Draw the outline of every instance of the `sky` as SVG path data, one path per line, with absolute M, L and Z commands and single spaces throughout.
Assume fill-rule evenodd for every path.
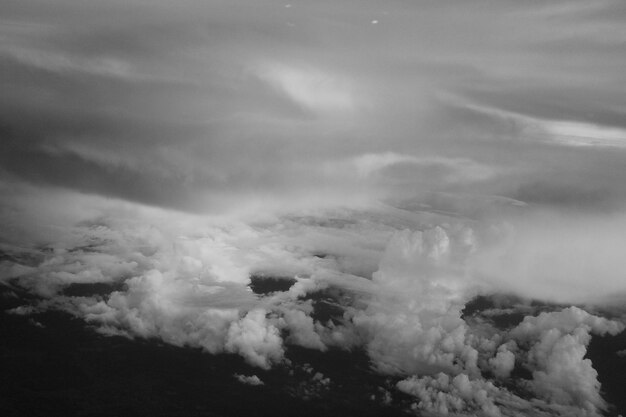
M 318 1 L 228 0 L 22 1 L 4 0 L 0 20 L 0 235 L 3 254 L 0 281 L 26 288 L 43 301 L 14 311 L 14 315 L 59 308 L 97 327 L 102 334 L 160 338 L 170 344 L 238 354 L 260 370 L 280 365 L 290 344 L 318 350 L 364 348 L 376 371 L 398 376 L 397 389 L 415 397 L 416 409 L 445 414 L 451 411 L 495 415 L 520 413 L 597 415 L 606 408 L 592 364 L 584 356 L 591 334 L 616 334 L 623 330 L 626 314 L 617 307 L 625 300 L 626 146 L 626 3 L 620 0 L 516 1 L 508 0 Z M 529 314 L 517 327 L 505 330 L 462 319 L 462 309 L 474 296 L 499 293 L 560 304 L 564 309 L 540 314 L 523 303 L 516 307 Z M 331 326 L 312 318 L 313 306 L 305 295 L 337 286 L 357 301 L 344 305 L 343 325 Z M 247 289 L 253 274 L 294 278 L 297 283 L 284 293 L 261 297 Z M 125 283 L 107 298 L 64 296 L 63 289 L 78 283 Z M 536 397 L 522 399 L 501 384 L 517 364 L 525 364 L 533 376 L 524 388 Z M 264 384 L 257 376 L 237 375 L 241 383 Z
M 477 191 L 557 206 L 612 209 L 624 200 L 624 53 L 623 2 L 595 1 L 493 1 L 411 2 L 348 1 L 334 2 L 181 1 L 176 6 L 160 1 L 56 2 L 5 2 L 1 26 L 3 182 L 25 181 L 38 186 L 68 189 L 156 206 L 203 213 L 223 212 L 254 201 L 287 203 L 313 198 L 321 205 L 429 190 Z

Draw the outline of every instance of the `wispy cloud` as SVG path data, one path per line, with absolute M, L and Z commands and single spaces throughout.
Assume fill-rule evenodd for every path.
M 258 76 L 297 104 L 315 112 L 329 113 L 333 112 L 354 110 L 357 104 L 349 81 L 346 76 L 337 75 L 313 68 L 300 68 L 283 64 L 272 63 L 261 65 L 257 71 Z
M 422 157 L 418 157 L 390 152 L 376 154 L 366 154 L 355 157 L 352 161 L 360 178 L 365 178 L 375 175 L 385 175 L 382 171 L 389 170 L 395 167 L 405 166 L 418 168 L 423 176 L 428 179 L 444 183 L 449 182 L 464 182 L 483 181 L 491 178 L 494 174 L 494 170 L 490 167 L 481 164 L 466 158 Z M 417 174 L 416 171 L 411 174 Z

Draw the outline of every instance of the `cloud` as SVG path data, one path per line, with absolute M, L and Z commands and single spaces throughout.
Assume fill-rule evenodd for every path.
M 557 142 L 573 146 L 600 146 L 621 148 L 626 147 L 626 130 L 613 127 L 605 127 L 594 124 L 568 121 L 552 122 L 545 123 L 543 127 L 549 134 L 554 136 Z
M 351 84 L 345 77 L 335 76 L 331 73 L 313 68 L 300 68 L 293 66 L 275 63 L 260 65 L 256 71 L 259 77 L 281 93 L 285 95 L 297 104 L 315 112 L 328 113 L 342 111 L 353 111 L 357 105 Z
M 510 291 L 528 297 L 568 303 L 604 303 L 611 297 L 622 297 L 626 292 L 620 273 L 624 270 L 623 258 L 619 249 L 622 245 L 623 236 L 615 231 L 616 225 L 623 224 L 624 218 L 620 215 L 603 216 L 547 211 L 537 213 L 512 221 L 508 227 L 501 227 L 502 239 L 492 245 L 486 245 L 469 260 L 477 275 L 502 291 Z
M 449 373 L 440 373 L 430 376 L 413 375 L 397 382 L 398 389 L 417 398 L 418 402 L 413 404 L 414 409 L 441 414 L 498 416 L 518 412 L 533 415 L 600 415 L 607 405 L 600 395 L 600 385 L 597 379 L 597 372 L 592 368 L 590 359 L 584 359 L 591 332 L 598 334 L 616 334 L 624 330 L 624 324 L 588 314 L 579 308 L 571 307 L 558 312 L 542 313 L 536 317 L 527 316 L 522 323 L 504 336 L 510 346 L 503 344 L 497 349 L 497 354 L 488 361 L 497 377 L 507 378 L 517 361 L 522 362 L 532 373 L 532 379 L 526 382 L 538 397 L 530 401 L 520 397 L 503 386 L 495 385 L 478 374 L 469 375 L 459 372 L 452 378 Z M 515 384 L 520 384 L 519 380 L 508 380 Z
M 316 331 L 315 323 L 311 317 L 301 310 L 295 309 L 285 309 L 283 313 L 283 317 L 287 326 L 290 331 L 287 341 L 292 344 L 302 346 L 307 348 L 325 351 L 327 347 L 322 340 L 320 336 Z M 309 309 L 308 314 L 312 313 Z
M 576 307 L 570 307 L 559 312 L 543 313 L 536 317 L 526 317 L 523 322 L 511 331 L 510 335 L 516 340 L 527 343 L 530 338 L 536 340 L 528 352 L 526 363 L 533 373 L 532 389 L 549 402 L 580 407 L 593 415 L 606 408 L 606 404 L 600 395 L 600 384 L 597 379 L 597 372 L 593 369 L 591 361 L 585 358 L 587 346 L 591 338 L 590 333 L 615 335 L 624 330 L 624 324 L 592 315 Z
M 579 147 L 624 148 L 626 141 L 626 130 L 611 123 L 606 125 L 584 121 L 551 119 L 545 116 L 516 112 L 471 101 L 471 99 L 451 96 L 445 96 L 444 101 L 450 101 L 454 105 L 491 117 L 494 121 L 507 122 L 518 129 L 518 139 L 525 140 L 539 140 L 558 145 Z
M 418 181 L 437 183 L 449 183 L 483 181 L 491 178 L 494 174 L 492 169 L 469 159 L 462 158 L 418 157 L 390 152 L 376 154 L 366 154 L 355 157 L 352 161 L 360 178 L 379 176 L 390 179 L 398 179 L 404 182 L 417 182 L 415 177 L 419 177 Z
M 240 374 L 234 374 L 234 377 L 240 382 L 244 384 L 255 386 L 264 385 L 264 383 L 258 376 L 254 375 L 248 376 Z
M 266 321 L 266 311 L 258 308 L 247 313 L 245 317 L 238 321 L 231 324 L 228 333 L 225 347 L 228 352 L 239 353 L 251 364 L 265 369 L 269 369 L 272 363 L 282 360 L 284 352 L 282 346 L 282 340 L 276 327 Z
M 506 193 L 534 180 L 550 166 L 558 166 L 565 177 L 588 170 L 580 179 L 592 187 L 620 167 L 613 154 L 597 155 L 587 164 L 589 150 L 619 144 L 623 77 L 619 44 L 620 25 L 613 19 L 620 6 L 604 1 L 591 9 L 584 5 L 497 5 L 486 17 L 470 4 L 460 2 L 455 10 L 434 6 L 418 10 L 404 3 L 386 9 L 384 19 L 376 2 L 359 2 L 358 7 L 367 17 L 354 12 L 357 3 L 350 1 L 286 8 L 244 2 L 246 13 L 231 5 L 208 6 L 195 2 L 184 3 L 173 13 L 162 2 L 155 5 L 110 3 L 95 10 L 63 1 L 61 15 L 44 3 L 31 6 L 12 4 L 3 17 L 2 36 L 7 39 L 2 66 L 7 75 L 0 128 L 8 144 L 0 161 L 5 179 L 16 177 L 46 187 L 60 187 L 159 206 L 198 212 L 225 212 L 271 200 L 284 207 L 315 193 L 330 206 L 348 195 L 359 197 L 389 193 L 399 196 L 405 187 L 441 190 L 456 186 L 493 193 Z M 595 146 L 577 146 L 574 157 L 566 149 L 545 151 L 544 144 L 527 140 L 541 136 L 548 143 L 593 142 Z M 611 194 L 623 196 L 623 180 L 604 184 Z M 338 168 L 347 161 L 355 161 L 358 173 Z M 465 105 L 453 106 L 445 97 L 463 98 Z M 500 143 L 515 134 L 523 144 Z M 456 25 L 456 32 L 445 31 L 440 21 Z M 68 27 L 69 16 L 81 16 L 80 22 Z M 368 169 L 363 167 L 374 154 L 378 161 Z M 569 169 L 561 166 L 565 159 L 572 161 Z M 557 49 L 562 59 L 553 60 Z M 555 18 L 561 8 L 568 11 Z
M 464 310 L 474 295 L 504 292 L 541 299 L 552 298 L 541 276 L 530 275 L 524 288 L 516 287 L 516 263 L 508 261 L 508 274 L 485 278 L 487 259 L 492 263 L 494 246 L 513 257 L 540 224 L 539 219 L 521 231 L 461 217 L 454 217 L 426 211 L 404 211 L 384 205 L 366 212 L 345 209 L 309 211 L 308 215 L 265 216 L 249 221 L 211 218 L 135 206 L 122 210 L 116 205 L 100 207 L 101 214 L 70 227 L 50 249 L 30 248 L 39 256 L 25 255 L 17 245 L 3 247 L 11 257 L 2 261 L 6 284 L 23 288 L 39 296 L 39 301 L 14 309 L 14 313 L 29 315 L 48 309 L 60 309 L 83 319 L 103 334 L 159 339 L 172 345 L 198 347 L 209 353 L 239 354 L 249 365 L 263 369 L 297 366 L 285 359 L 290 348 L 297 346 L 324 352 L 334 349 L 365 349 L 375 370 L 394 380 L 398 389 L 414 397 L 414 409 L 438 413 L 504 415 L 511 410 L 539 415 L 599 414 L 605 407 L 595 369 L 585 355 L 591 335 L 616 334 L 624 329 L 623 323 L 591 314 L 575 306 L 533 316 L 533 309 L 508 306 L 526 318 L 511 329 L 497 328 L 490 319 L 498 310 L 466 318 Z M 249 287 L 251 274 L 294 277 L 296 281 L 287 290 L 255 295 Z M 298 388 L 308 396 L 322 396 L 332 384 L 328 376 L 311 374 L 313 379 Z M 77 294 L 74 286 L 101 283 L 103 292 Z M 562 291 L 560 300 L 578 300 L 578 291 Z M 553 246 L 567 253 L 567 244 Z
M 463 310 L 474 296 L 499 294 L 593 308 L 624 304 L 624 236 L 624 101 L 623 6 L 613 1 L 558 1 L 547 3 L 456 1 L 453 8 L 433 2 L 416 7 L 408 1 L 382 6 L 374 1 L 311 2 L 293 7 L 244 0 L 238 4 L 185 1 L 173 8 L 164 2 L 108 2 L 99 5 L 38 1 L 7 3 L 0 26 L 3 99 L 0 103 L 0 188 L 1 282 L 30 292 L 39 300 L 11 311 L 19 315 L 57 308 L 79 317 L 104 334 L 158 339 L 174 345 L 236 354 L 258 369 L 291 366 L 285 359 L 292 345 L 324 352 L 334 349 L 364 349 L 375 368 L 413 398 L 415 412 L 498 415 L 598 415 L 605 407 L 595 369 L 584 355 L 592 335 L 619 333 L 624 325 L 577 308 L 545 307 L 554 311 L 534 317 L 535 309 L 509 306 L 468 317 Z M 289 277 L 296 282 L 286 291 L 256 295 L 249 287 L 251 275 Z M 312 372 L 301 392 L 314 398 L 332 387 L 329 377 Z M 502 308 L 525 319 L 505 329 L 494 324 Z M 256 383 L 254 376 L 236 375 L 242 383 Z
M 10 59 L 13 59 L 27 66 L 54 72 L 66 72 L 84 73 L 97 76 L 110 77 L 129 78 L 133 77 L 131 68 L 129 64 L 121 60 L 107 57 L 98 57 L 90 58 L 76 57 L 60 54 L 51 53 L 47 51 L 20 49 L 15 50 L 5 49 L 1 54 Z
M 583 185 L 563 184 L 542 180 L 521 185 L 515 192 L 515 197 L 520 200 L 533 204 L 544 205 L 550 207 L 557 207 L 564 210 L 611 211 L 616 203 L 616 198 L 609 192 L 599 187 L 591 187 Z
M 483 381 L 472 381 L 464 374 L 460 374 L 451 379 L 447 374 L 440 373 L 435 377 L 425 377 L 419 378 L 415 376 L 399 381 L 397 385 L 398 389 L 419 399 L 419 403 L 414 408 L 443 415 L 462 412 L 493 417 L 497 417 L 502 415 L 493 398 L 498 390 L 493 384 Z
M 461 316 L 461 310 L 474 291 L 475 284 L 462 275 L 462 264 L 455 264 L 456 251 L 465 251 L 466 241 L 450 235 L 440 226 L 429 230 L 412 232 L 406 231 L 396 233 L 389 241 L 379 269 L 373 277 L 372 299 L 367 302 L 367 308 L 354 313 L 353 322 L 364 334 L 369 354 L 377 368 L 383 372 L 393 374 L 434 374 L 440 372 L 456 374 L 464 370 L 470 373 L 478 373 L 477 361 L 478 352 L 469 341 L 469 328 Z
M 493 369 L 494 375 L 499 378 L 508 378 L 515 367 L 515 363 L 516 357 L 514 353 L 515 349 L 511 350 L 510 347 L 505 344 L 501 344 L 498 348 L 496 356 L 490 359 L 489 363 Z M 516 345 L 513 343 L 512 347 L 516 348 Z

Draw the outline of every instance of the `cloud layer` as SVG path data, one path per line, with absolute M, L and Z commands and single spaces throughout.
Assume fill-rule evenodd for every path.
M 459 0 L 450 3 L 354 0 L 281 3 L 273 1 L 155 1 L 5 1 L 0 22 L 0 146 L 0 284 L 29 291 L 34 300 L 9 312 L 26 315 L 58 309 L 78 317 L 103 334 L 160 340 L 173 345 L 237 355 L 260 370 L 291 366 L 313 376 L 302 394 L 310 398 L 333 388 L 330 378 L 285 359 L 293 346 L 324 352 L 340 349 L 366 352 L 373 372 L 387 375 L 392 384 L 373 395 L 392 402 L 391 390 L 405 393 L 415 413 L 482 415 L 601 415 L 607 408 L 593 364 L 585 357 L 591 338 L 624 331 L 624 270 L 626 120 L 624 4 L 615 0 L 534 2 Z M 475 296 L 496 298 L 504 295 L 517 302 L 469 314 Z M 251 278 L 280 280 L 271 290 L 256 291 Z M 234 375 L 242 384 L 263 385 L 259 376 Z
M 593 285 L 600 284 L 607 294 L 589 292 L 589 283 L 566 280 L 569 269 L 555 261 L 550 274 L 562 274 L 559 294 L 536 270 L 516 267 L 516 256 L 524 266 L 533 262 L 522 249 L 534 231 L 424 211 L 409 211 L 381 205 L 377 210 L 310 211 L 306 216 L 283 216 L 246 222 L 201 217 L 137 207 L 123 214 L 111 211 L 67 229 L 65 238 L 30 249 L 30 256 L 23 246 L 5 244 L 1 273 L 3 284 L 28 289 L 41 300 L 11 310 L 12 314 L 30 314 L 58 308 L 85 320 L 103 334 L 158 339 L 177 346 L 198 347 L 209 353 L 230 353 L 242 356 L 249 365 L 263 369 L 295 366 L 284 355 L 293 345 L 324 352 L 333 349 L 363 349 L 369 356 L 373 370 L 396 379 L 396 389 L 415 398 L 412 408 L 444 415 L 450 413 L 473 415 L 600 415 L 607 407 L 593 365 L 585 356 L 592 335 L 616 335 L 625 329 L 618 308 L 612 319 L 589 313 L 582 308 L 554 306 L 537 316 L 533 308 L 506 306 L 522 315 L 522 321 L 502 328 L 490 320 L 497 312 L 468 316 L 464 310 L 475 296 L 503 293 L 547 301 L 590 303 L 588 309 L 618 303 L 607 295 L 626 294 L 623 283 L 600 275 Z M 253 293 L 250 276 L 287 280 L 287 286 L 276 291 Z M 500 256 L 510 266 L 506 274 L 486 267 L 497 263 L 493 247 L 502 249 Z M 261 385 L 253 377 L 235 376 L 243 383 Z M 515 234 L 520 237 L 518 246 L 509 242 Z M 562 245 L 562 256 L 570 256 L 568 246 Z M 517 286 L 523 271 L 525 286 Z M 614 258 L 610 269 L 621 267 Z M 544 231 L 535 239 L 545 241 Z M 610 239 L 605 250 L 614 246 Z
M 575 197 L 595 188 L 604 194 L 599 206 L 613 208 L 626 195 L 621 177 L 624 135 L 622 25 L 620 2 L 605 0 L 589 5 L 581 0 L 544 4 L 490 3 L 480 0 L 449 5 L 341 1 L 309 3 L 250 2 L 209 2 L 184 1 L 174 10 L 163 2 L 110 2 L 100 5 L 59 2 L 53 10 L 46 2 L 8 2 L 2 21 L 3 99 L 0 124 L 4 144 L 1 163 L 5 180 L 21 180 L 195 212 L 221 212 L 272 203 L 278 206 L 301 204 L 332 205 L 426 190 L 486 192 L 515 197 L 518 188 L 541 183 L 539 190 L 568 188 Z M 577 199 L 559 203 L 576 206 Z

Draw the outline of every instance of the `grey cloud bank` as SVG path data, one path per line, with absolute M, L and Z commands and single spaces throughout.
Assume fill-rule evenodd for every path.
M 395 183 L 422 189 L 449 188 L 449 183 L 420 172 L 398 170 L 384 181 L 362 178 L 345 159 L 394 152 L 413 158 L 467 159 L 492 170 L 496 178 L 479 177 L 484 192 L 514 195 L 516 188 L 539 180 L 575 188 L 602 183 L 612 197 L 621 201 L 625 191 L 619 174 L 622 168 L 623 104 L 623 5 L 614 1 L 535 4 L 515 2 L 389 3 L 368 2 L 292 3 L 290 8 L 279 2 L 181 2 L 176 8 L 164 2 L 6 3 L 2 21 L 2 163 L 5 173 L 28 181 L 198 212 L 222 211 L 233 204 L 243 204 L 256 192 L 286 201 L 300 197 L 303 188 L 316 191 L 330 199 L 347 191 L 364 196 L 387 194 Z M 571 149 L 576 137 L 583 137 L 594 149 Z

